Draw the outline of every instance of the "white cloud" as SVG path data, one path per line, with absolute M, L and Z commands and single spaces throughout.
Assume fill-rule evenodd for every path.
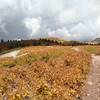
M 77 25 L 72 27 L 69 29 L 66 28 L 66 27 L 55 29 L 57 30 L 50 31 L 49 29 L 48 35 L 51 37 L 56 37 L 68 40 L 80 40 L 81 41 L 89 39 L 89 40 L 92 39 L 96 38 L 95 34 L 93 34 L 95 33 L 90 30 L 93 30 L 91 26 L 91 25 L 86 26 L 86 25 L 82 23 L 78 23 Z
M 59 16 L 59 19 L 58 19 L 60 22 L 60 24 L 66 24 L 73 23 L 78 21 L 78 15 L 76 11 L 74 10 L 76 9 L 69 9 L 62 11 Z
M 31 37 L 35 35 L 40 29 L 41 25 L 41 18 L 39 17 L 37 18 L 28 18 L 24 19 L 24 23 L 27 29 L 29 29 L 30 33 L 29 34 Z
M 83 40 L 92 39 L 93 36 L 94 38 L 94 33 L 90 30 L 92 30 L 89 25 L 85 25 L 84 23 L 78 23 L 78 24 L 70 29 L 71 35 L 72 33 L 72 38 L 76 40 Z
M 65 39 L 70 39 L 71 37 L 71 35 L 68 30 L 64 27 L 53 31 L 48 32 L 48 35 L 51 37 L 55 37 Z
M 8 33 L 6 29 L 6 24 L 3 22 L 2 21 L 0 18 L 0 29 L 3 33 L 7 34 Z
M 100 15 L 96 20 L 96 25 L 97 31 L 99 29 L 100 31 Z

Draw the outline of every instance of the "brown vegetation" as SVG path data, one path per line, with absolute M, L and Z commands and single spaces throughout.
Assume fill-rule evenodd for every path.
M 80 49 L 84 51 L 86 51 L 91 54 L 93 54 L 100 55 L 100 45 L 94 46 L 90 46 L 86 45 L 88 46 L 80 46 Z
M 89 54 L 84 52 L 77 52 L 71 49 L 71 47 L 55 46 L 42 46 L 44 47 L 39 46 L 37 47 L 29 47 L 23 48 L 19 55 L 24 53 L 28 53 L 28 55 L 23 56 L 25 57 L 16 58 L 18 59 L 7 58 L 0 60 L 1 67 L 0 70 L 0 99 L 3 100 L 75 100 L 80 98 L 79 94 L 87 74 L 89 70 L 89 66 L 91 62 L 91 58 Z M 7 63 L 7 67 L 3 65 Z M 11 67 L 10 67 L 8 63 L 10 63 Z

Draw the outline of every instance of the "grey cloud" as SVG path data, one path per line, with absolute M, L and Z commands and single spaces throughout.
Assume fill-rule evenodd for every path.
M 11 39 L 20 38 L 24 39 L 31 38 L 46 37 L 51 36 L 60 37 L 62 38 L 71 40 L 72 39 L 79 40 L 92 39 L 96 37 L 100 36 L 100 28 L 99 30 L 100 23 L 100 19 L 99 21 L 100 15 L 100 1 L 98 0 L 0 0 L 0 40 L 1 38 L 6 39 Z M 29 19 L 30 23 L 29 22 L 25 24 L 24 21 L 25 19 Z M 38 20 L 35 23 L 33 19 Z M 41 18 L 41 23 L 40 20 L 37 18 Z M 36 27 L 37 29 L 37 30 L 35 29 Z

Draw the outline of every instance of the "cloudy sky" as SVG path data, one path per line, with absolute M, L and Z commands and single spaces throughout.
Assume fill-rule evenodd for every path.
M 19 38 L 26 39 L 32 38 L 47 37 L 56 37 L 68 40 L 82 40 L 93 39 L 97 37 L 100 37 L 100 0 L 0 0 L 0 39 L 15 39 Z

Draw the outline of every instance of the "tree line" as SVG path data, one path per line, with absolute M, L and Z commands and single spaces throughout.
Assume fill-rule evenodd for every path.
M 76 41 L 68 41 L 62 40 L 55 38 L 57 39 L 51 38 L 41 38 L 39 39 L 24 40 L 9 40 L 7 41 L 1 40 L 0 45 L 0 51 L 12 49 L 20 47 L 31 46 L 48 46 L 55 45 L 70 46 L 85 45 L 87 45 L 87 43 L 83 43 Z

